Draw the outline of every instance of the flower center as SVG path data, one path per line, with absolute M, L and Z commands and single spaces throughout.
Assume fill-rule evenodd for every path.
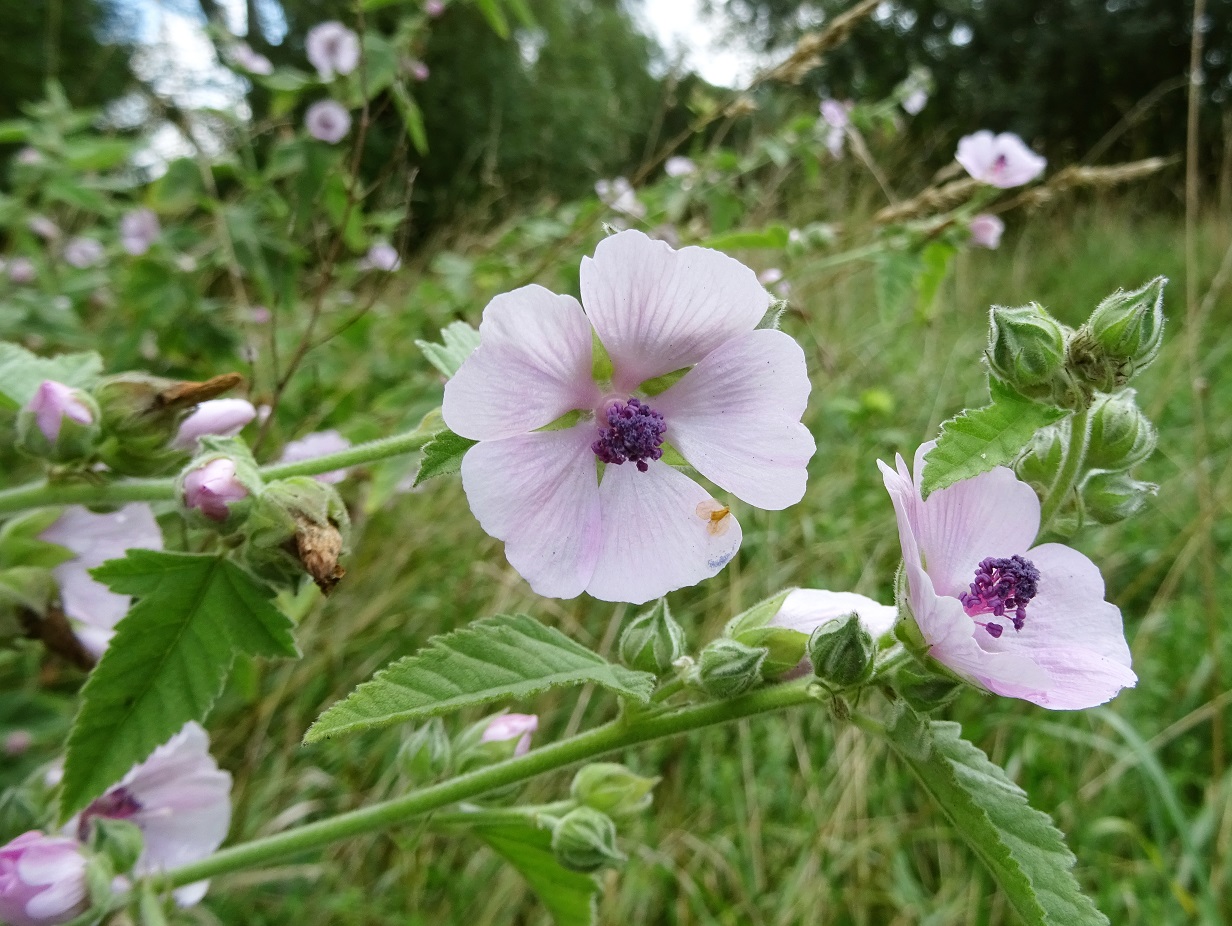
M 105 794 L 91 803 L 81 815 L 78 826 L 78 839 L 83 842 L 89 841 L 91 820 L 97 817 L 112 819 L 128 819 L 141 810 L 142 806 L 128 788 L 120 787 Z
M 973 617 L 989 614 L 1009 619 L 1016 631 L 1021 631 L 1026 619 L 1026 606 L 1037 593 L 1040 574 L 1035 565 L 1022 556 L 1015 555 L 1008 558 L 986 558 L 978 566 L 969 591 L 958 596 L 967 614 Z M 992 622 L 978 622 L 993 638 L 999 638 L 1005 628 L 1000 624 Z
M 666 424 L 662 415 L 635 398 L 630 398 L 627 402 L 617 401 L 611 403 L 605 408 L 606 426 L 598 429 L 598 438 L 590 445 L 596 456 L 605 463 L 617 465 L 632 461 L 640 472 L 646 472 L 648 468 L 647 460 L 657 460 L 661 458 Z

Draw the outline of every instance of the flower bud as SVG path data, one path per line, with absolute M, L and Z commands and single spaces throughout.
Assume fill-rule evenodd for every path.
M 653 799 L 652 790 L 661 779 L 639 776 L 621 764 L 603 762 L 586 765 L 576 773 L 571 785 L 571 796 L 579 803 L 616 818 L 631 816 L 644 810 L 651 805 Z
M 1149 365 L 1157 356 L 1162 340 L 1164 326 L 1163 289 L 1168 280 L 1161 275 L 1141 288 L 1130 292 L 1118 291 L 1100 303 L 1085 325 L 1095 346 L 1111 361 L 1128 366 L 1126 378 Z
M 249 545 L 247 553 L 250 564 L 259 572 L 277 580 L 290 580 L 306 572 L 324 593 L 329 593 L 346 572 L 338 560 L 349 551 L 350 520 L 345 506 L 335 488 L 310 477 L 303 476 L 277 480 L 264 487 L 256 501 L 246 523 Z
M 1071 437 L 1071 431 L 1068 418 L 1060 423 L 1037 431 L 1023 456 L 1015 463 L 1015 470 L 1020 478 L 1032 486 L 1041 497 L 1045 495 L 1055 480 Z
M 995 306 L 991 309 L 989 341 L 986 355 L 992 373 L 1022 395 L 1037 400 L 1059 399 L 1065 392 L 1066 331 L 1063 326 L 1040 306 L 1033 303 L 1028 306 L 1014 308 Z
M 92 851 L 105 857 L 110 861 L 114 872 L 121 873 L 129 871 L 137 861 L 143 851 L 144 841 L 141 829 L 131 821 L 98 815 L 90 819 L 88 844 Z
M 1153 426 L 1137 406 L 1133 389 L 1127 389 L 1112 394 L 1099 396 L 1091 408 L 1091 427 L 1086 458 L 1087 466 L 1093 469 L 1124 471 L 1145 460 L 1156 448 L 1156 435 Z
M 241 399 L 215 399 L 203 402 L 181 423 L 171 446 L 176 449 L 192 452 L 196 449 L 199 439 L 209 435 L 228 437 L 237 435 L 244 427 L 256 418 L 256 409 L 249 401 Z
M 452 756 L 452 747 L 440 718 L 433 718 L 413 732 L 405 742 L 399 752 L 399 763 L 404 772 L 414 781 L 419 782 L 432 780 L 448 772 Z
M 618 648 L 621 661 L 628 667 L 659 675 L 669 672 L 676 661 L 685 653 L 686 645 L 683 628 L 673 619 L 665 599 L 659 599 L 651 609 L 635 617 L 621 635 Z
M 236 462 L 230 458 L 219 456 L 189 468 L 181 478 L 181 497 L 185 506 L 190 509 L 196 509 L 210 521 L 223 524 L 239 513 L 237 503 L 248 498 L 250 491 L 238 477 Z
M 955 679 L 943 675 L 930 673 L 914 668 L 903 667 L 896 672 L 892 681 L 893 688 L 912 708 L 922 712 L 929 712 L 949 703 L 955 699 L 963 687 L 961 683 Z
M 627 858 L 615 847 L 616 831 L 615 824 L 608 816 L 590 807 L 582 806 L 569 812 L 557 822 L 552 834 L 551 847 L 557 861 L 570 870 L 586 872 L 595 871 L 605 866 L 621 862 Z
M 512 743 L 512 756 L 519 756 L 529 752 L 532 734 L 537 730 L 539 721 L 537 715 L 529 714 L 504 713 L 496 716 L 489 722 L 480 738 L 480 743 Z
M 29 454 L 57 463 L 64 463 L 86 459 L 92 454 L 99 437 L 99 409 L 92 396 L 53 380 L 44 380 L 18 417 L 18 446 Z
M 1125 520 L 1138 512 L 1149 498 L 1157 492 L 1158 485 L 1136 480 L 1123 472 L 1103 472 L 1090 475 L 1083 483 L 1081 493 L 1083 512 L 1089 518 L 1101 524 L 1113 524 Z
M 863 626 L 857 613 L 853 612 L 846 617 L 828 621 L 815 629 L 808 640 L 808 654 L 816 676 L 822 680 L 840 687 L 852 686 L 868 679 L 873 669 L 876 646 L 871 636 Z
M 85 912 L 88 907 L 86 877 L 86 861 L 75 839 L 51 836 L 32 830 L 19 836 L 0 848 L 0 921 L 11 926 L 47 926 L 66 922 Z
M 743 693 L 762 681 L 762 668 L 769 651 L 764 647 L 751 647 L 732 639 L 724 637 L 712 641 L 700 654 L 697 669 L 697 678 L 702 689 L 713 698 L 731 698 Z

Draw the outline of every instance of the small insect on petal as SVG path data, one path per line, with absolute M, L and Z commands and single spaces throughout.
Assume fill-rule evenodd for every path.
M 698 504 L 696 508 L 696 515 L 704 520 L 707 531 L 713 536 L 721 536 L 727 533 L 731 526 L 730 507 L 722 506 L 712 500 L 707 500 Z

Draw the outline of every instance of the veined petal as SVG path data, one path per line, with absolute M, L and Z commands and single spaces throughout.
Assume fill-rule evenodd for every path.
M 583 258 L 581 265 L 581 292 L 585 311 L 614 363 L 614 386 L 627 393 L 646 380 L 693 365 L 725 341 L 754 329 L 769 307 L 770 297 L 751 269 L 717 251 L 694 246 L 677 250 L 638 231 L 628 230 L 606 238 L 596 248 L 594 258 Z
M 967 616 L 960 602 L 954 598 L 933 595 L 922 604 L 923 615 L 916 613 L 917 621 L 926 640 L 930 645 L 930 655 L 960 675 L 967 677 L 988 690 L 1004 696 L 1031 699 L 1045 692 L 1050 678 L 1031 656 L 1016 652 L 991 651 L 984 644 L 997 642 Z
M 576 299 L 556 294 L 536 284 L 496 296 L 485 309 L 480 327 L 480 344 L 445 387 L 442 414 L 451 431 L 473 440 L 494 440 L 526 433 L 547 425 L 573 409 L 593 408 L 600 395 L 592 379 L 592 336 L 590 324 Z
M 801 421 L 810 390 L 803 350 L 790 336 L 776 330 L 756 330 L 729 340 L 707 355 L 677 383 L 652 401 L 668 422 L 666 438 L 705 477 L 748 503 L 765 509 L 778 510 L 800 501 L 807 479 L 807 464 L 817 445 Z
M 486 533 L 505 542 L 506 558 L 539 595 L 569 599 L 583 592 L 591 578 L 600 545 L 600 500 L 595 457 L 590 448 L 596 432 L 592 421 L 564 430 L 533 433 L 494 441 L 483 441 L 470 449 L 462 461 L 461 474 L 469 505 Z
M 1035 492 L 1006 467 L 998 468 L 934 492 L 918 506 L 919 518 L 916 533 L 924 563 L 938 594 L 956 597 L 969 589 L 976 567 L 985 557 L 1005 557 L 1026 552 L 1039 530 L 1040 504 Z M 918 448 L 915 463 L 915 485 L 922 485 L 925 454 L 936 445 L 931 442 Z
M 843 618 L 854 612 L 859 618 L 861 624 L 875 640 L 891 632 L 898 613 L 894 607 L 882 604 L 866 596 L 851 592 L 837 592 L 821 589 L 801 588 L 790 591 L 779 610 L 769 622 L 769 626 L 782 627 L 810 635 L 815 629 L 831 620 Z
M 659 461 L 651 461 L 645 474 L 628 464 L 606 466 L 599 492 L 602 514 L 602 543 L 594 571 L 585 591 L 598 599 L 638 604 L 660 597 L 672 590 L 697 583 L 718 573 L 733 558 L 741 543 L 742 531 L 734 516 L 721 507 L 693 480 Z

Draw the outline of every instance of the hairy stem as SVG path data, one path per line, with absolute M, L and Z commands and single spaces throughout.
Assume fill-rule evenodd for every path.
M 1075 487 L 1085 461 L 1090 433 L 1090 417 L 1089 410 L 1083 409 L 1075 413 L 1071 421 L 1071 440 L 1063 456 L 1056 478 L 1042 503 L 1039 534 L 1043 534 Z

